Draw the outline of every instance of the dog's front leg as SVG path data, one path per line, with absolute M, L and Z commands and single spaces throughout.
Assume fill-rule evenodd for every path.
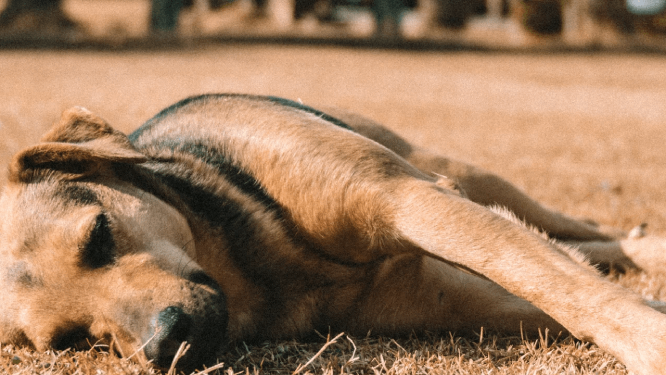
M 648 306 L 634 293 L 599 277 L 592 271 L 576 263 L 567 255 L 520 226 L 503 219 L 482 207 L 438 188 L 434 183 L 414 179 L 401 181 L 395 197 L 396 205 L 394 223 L 401 236 L 434 255 L 466 266 L 486 276 L 514 294 L 529 301 L 559 322 L 578 338 L 594 342 L 617 357 L 638 374 L 666 374 L 666 317 Z

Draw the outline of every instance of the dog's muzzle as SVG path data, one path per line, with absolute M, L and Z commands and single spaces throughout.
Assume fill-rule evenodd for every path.
M 187 311 L 178 306 L 168 306 L 154 316 L 151 321 L 148 337 L 144 338 L 145 345 L 144 350 L 146 357 L 159 367 L 168 368 L 172 365 L 174 358 L 183 342 L 188 344 L 189 348 L 182 357 L 177 360 L 176 364 L 177 368 L 188 373 L 196 369 L 202 369 L 204 365 L 214 365 L 215 356 L 226 342 L 226 333 L 228 321 L 226 302 L 223 294 L 220 292 L 214 295 L 205 296 L 204 311 Z

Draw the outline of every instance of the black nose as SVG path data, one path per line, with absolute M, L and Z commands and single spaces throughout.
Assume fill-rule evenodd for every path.
M 151 334 L 150 340 L 143 350 L 148 358 L 153 360 L 155 364 L 161 367 L 169 367 L 182 342 L 187 340 L 189 334 L 192 327 L 192 318 L 183 311 L 180 307 L 170 306 L 161 311 L 154 319 L 154 330 Z

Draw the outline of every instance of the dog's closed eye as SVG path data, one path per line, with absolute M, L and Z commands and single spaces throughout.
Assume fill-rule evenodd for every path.
M 80 249 L 80 260 L 81 264 L 89 268 L 96 269 L 112 264 L 115 260 L 115 244 L 108 219 L 105 213 L 101 213 L 96 217 L 95 222 L 82 245 Z

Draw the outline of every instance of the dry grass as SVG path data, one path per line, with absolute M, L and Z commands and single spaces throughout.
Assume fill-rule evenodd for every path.
M 572 339 L 567 339 L 553 343 L 541 337 L 532 341 L 511 337 L 479 337 L 472 339 L 451 335 L 443 337 L 428 335 L 422 337 L 396 340 L 389 338 L 369 338 L 359 339 L 342 337 L 310 365 L 305 367 L 304 373 L 341 374 L 487 374 L 515 374 L 530 373 L 553 374 L 571 373 L 590 374 L 606 373 L 610 374 L 623 373 L 624 367 L 613 358 Z M 276 373 L 293 372 L 295 366 L 310 357 L 322 344 L 282 343 L 253 347 L 237 348 L 237 353 L 229 354 L 242 359 L 230 363 L 235 369 L 251 373 Z
M 473 338 L 459 337 L 451 334 L 445 337 L 432 335 L 402 339 L 386 338 L 355 338 L 340 334 L 335 340 L 311 343 L 295 342 L 268 342 L 258 345 L 238 345 L 221 357 L 220 374 L 416 374 L 626 374 L 624 366 L 611 356 L 602 352 L 594 346 L 576 341 L 570 338 L 552 341 L 544 337 L 534 338 L 503 337 L 495 335 Z M 160 372 L 120 358 L 116 355 L 97 350 L 75 352 L 41 353 L 28 350 L 5 347 L 0 358 L 0 369 L 8 373 L 91 374 L 155 374 Z
M 130 131 L 163 107 L 189 95 L 205 92 L 244 92 L 284 96 L 310 103 L 327 103 L 352 109 L 384 122 L 415 143 L 486 167 L 517 183 L 531 195 L 563 211 L 627 229 L 645 220 L 653 233 L 666 235 L 666 154 L 663 149 L 666 138 L 666 60 L 658 56 L 587 55 L 505 55 L 417 53 L 267 46 L 230 46 L 180 52 L 120 53 L 17 51 L 0 53 L 0 164 L 5 164 L 15 151 L 34 143 L 63 110 L 72 105 L 83 105 L 96 112 L 124 131 Z M 341 337 L 317 356 L 325 338 L 309 343 L 284 342 L 234 346 L 222 357 L 224 373 L 291 373 L 314 358 L 300 373 L 493 374 L 626 374 L 623 366 L 594 346 L 565 338 L 555 343 L 536 337 L 526 339 L 487 335 L 482 337 L 426 336 L 400 339 Z M 42 353 L 6 346 L 0 349 L 0 372 L 13 373 L 93 374 L 148 374 L 157 372 L 97 350 L 72 353 Z M 663 278 L 635 273 L 618 281 L 649 297 L 665 299 Z

